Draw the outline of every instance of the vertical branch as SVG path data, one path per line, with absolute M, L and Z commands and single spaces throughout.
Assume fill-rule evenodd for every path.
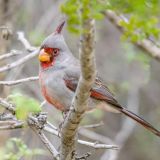
M 75 150 L 75 139 L 78 127 L 80 122 L 87 107 L 88 99 L 90 95 L 90 91 L 91 87 L 95 80 L 96 72 L 96 68 L 94 54 L 95 35 L 94 24 L 94 20 L 89 18 L 85 20 L 84 19 L 82 26 L 84 30 L 82 33 L 81 45 L 79 50 L 81 69 L 81 74 L 77 89 L 73 100 L 72 105 L 67 117 L 66 118 L 62 128 L 61 149 L 60 159 L 62 160 L 66 160 L 75 159 L 75 154 L 74 156 Z

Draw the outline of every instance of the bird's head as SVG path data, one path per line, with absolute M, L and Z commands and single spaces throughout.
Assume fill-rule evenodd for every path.
M 62 31 L 63 27 L 64 27 L 65 21 L 64 21 L 56 28 L 55 32 L 50 35 L 45 39 L 41 45 L 39 53 L 39 57 L 40 65 L 42 69 L 46 69 L 51 67 L 55 65 L 58 61 L 58 63 L 63 62 L 64 58 L 65 60 L 66 55 L 65 53 L 69 51 L 69 50 L 66 44 L 62 34 L 61 35 Z

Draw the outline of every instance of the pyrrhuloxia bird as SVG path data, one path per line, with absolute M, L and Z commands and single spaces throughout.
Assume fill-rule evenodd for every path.
M 48 102 L 58 109 L 62 111 L 68 111 L 71 105 L 72 99 L 77 86 L 80 75 L 80 65 L 79 60 L 74 57 L 68 47 L 61 33 L 63 27 L 65 22 L 63 22 L 57 27 L 56 31 L 47 37 L 42 44 L 40 50 L 39 56 L 40 66 L 39 79 L 42 92 L 43 95 Z M 150 124 L 132 112 L 121 106 L 117 101 L 109 90 L 101 81 L 98 77 L 97 77 L 93 86 L 90 92 L 90 97 L 88 105 L 88 110 L 100 106 L 107 111 L 120 112 L 136 121 L 143 126 L 156 135 L 160 137 L 160 132 L 156 129 Z

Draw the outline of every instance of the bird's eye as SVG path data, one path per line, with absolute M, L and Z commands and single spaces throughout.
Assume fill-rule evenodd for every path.
M 59 52 L 59 49 L 56 48 L 53 50 L 54 56 L 57 56 Z

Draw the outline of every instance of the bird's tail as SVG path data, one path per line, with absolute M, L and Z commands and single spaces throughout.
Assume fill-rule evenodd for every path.
M 160 131 L 159 131 L 155 128 L 149 123 L 134 113 L 130 111 L 125 108 L 121 107 L 116 108 L 122 113 L 134 120 L 140 124 L 148 130 L 152 132 L 154 134 L 160 137 Z

